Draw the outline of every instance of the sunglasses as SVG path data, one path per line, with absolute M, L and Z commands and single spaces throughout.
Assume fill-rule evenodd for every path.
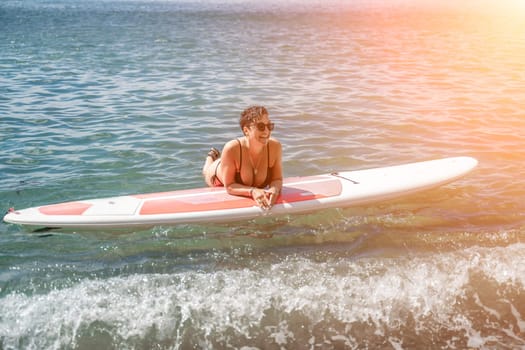
M 254 124 L 259 131 L 261 132 L 265 131 L 265 128 L 268 128 L 269 131 L 273 131 L 275 126 L 275 124 L 270 122 L 271 123 L 266 124 L 262 122 L 259 122 Z

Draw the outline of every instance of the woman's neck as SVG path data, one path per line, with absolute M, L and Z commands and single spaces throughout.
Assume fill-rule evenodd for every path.
M 253 157 L 257 157 L 262 153 L 264 146 L 258 142 L 252 140 L 252 141 L 247 137 L 245 135 L 245 145 L 249 152 Z

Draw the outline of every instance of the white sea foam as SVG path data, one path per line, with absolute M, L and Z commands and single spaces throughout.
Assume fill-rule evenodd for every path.
M 414 334 L 424 330 L 431 315 L 433 324 L 449 324 L 449 331 L 461 329 L 468 335 L 468 345 L 474 347 L 495 340 L 483 337 L 478 324 L 462 311 L 461 301 L 465 298 L 474 275 L 481 274 L 501 285 L 507 283 L 523 285 L 525 273 L 511 261 L 503 258 L 510 248 L 516 255 L 525 254 L 525 245 L 518 244 L 506 249 L 492 249 L 472 248 L 465 251 L 439 255 L 386 259 L 341 259 L 336 262 L 317 262 L 311 259 L 291 257 L 280 262 L 267 265 L 258 264 L 248 269 L 229 269 L 212 272 L 184 272 L 169 274 L 141 274 L 103 279 L 86 279 L 71 287 L 43 294 L 27 295 L 13 292 L 0 300 L 0 335 L 5 349 L 16 348 L 21 342 L 28 348 L 38 349 L 76 346 L 94 325 L 109 332 L 114 341 L 123 347 L 130 346 L 139 339 L 143 339 L 154 330 L 156 341 L 169 343 L 177 349 L 186 341 L 196 341 L 211 347 L 215 342 L 228 341 L 227 334 L 241 342 L 244 338 L 248 346 L 254 327 L 265 329 L 267 340 L 283 346 L 301 337 L 292 322 L 303 322 L 310 337 L 303 342 L 320 342 L 312 335 L 314 326 L 332 317 L 333 322 L 348 324 L 372 324 L 378 334 L 406 327 L 411 316 L 416 324 Z M 518 305 L 509 302 L 512 316 L 519 327 L 515 331 L 509 327 L 506 331 L 508 336 L 522 343 L 523 316 Z M 350 332 L 332 335 L 331 341 L 356 344 Z M 486 305 L 476 295 L 476 301 L 487 316 L 501 317 L 497 311 Z M 402 340 L 391 336 L 389 342 L 397 348 L 403 348 Z M 191 329 L 194 338 L 189 340 L 185 334 Z M 272 310 L 281 315 L 276 318 L 271 316 Z

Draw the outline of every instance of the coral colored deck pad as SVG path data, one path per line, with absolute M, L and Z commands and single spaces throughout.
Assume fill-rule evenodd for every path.
M 157 198 L 150 196 L 145 201 L 140 211 L 140 215 L 148 215 L 191 212 L 235 209 L 254 206 L 253 199 L 228 195 L 224 189 L 217 191 L 201 191 L 189 192 L 182 194 L 175 192 L 170 196 L 169 193 L 159 195 L 163 198 Z M 308 181 L 299 183 L 288 187 L 284 187 L 281 195 L 278 199 L 277 204 L 297 202 L 323 198 L 340 195 L 342 188 L 341 182 L 338 178 L 319 177 L 318 179 L 312 178 Z

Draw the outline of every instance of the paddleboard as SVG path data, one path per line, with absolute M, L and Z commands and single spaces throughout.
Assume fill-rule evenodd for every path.
M 470 157 L 453 157 L 407 164 L 362 170 L 337 172 L 313 176 L 288 178 L 283 181 L 282 191 L 275 205 L 268 211 L 261 209 L 249 198 L 229 195 L 224 188 L 204 188 L 83 200 L 47 205 L 18 210 L 11 209 L 4 217 L 5 222 L 16 224 L 42 227 L 87 229 L 145 227 L 159 225 L 172 225 L 194 223 L 220 223 L 246 220 L 264 216 L 306 213 L 326 208 L 343 207 L 368 204 L 403 196 L 449 183 L 467 174 L 478 164 L 477 160 Z

